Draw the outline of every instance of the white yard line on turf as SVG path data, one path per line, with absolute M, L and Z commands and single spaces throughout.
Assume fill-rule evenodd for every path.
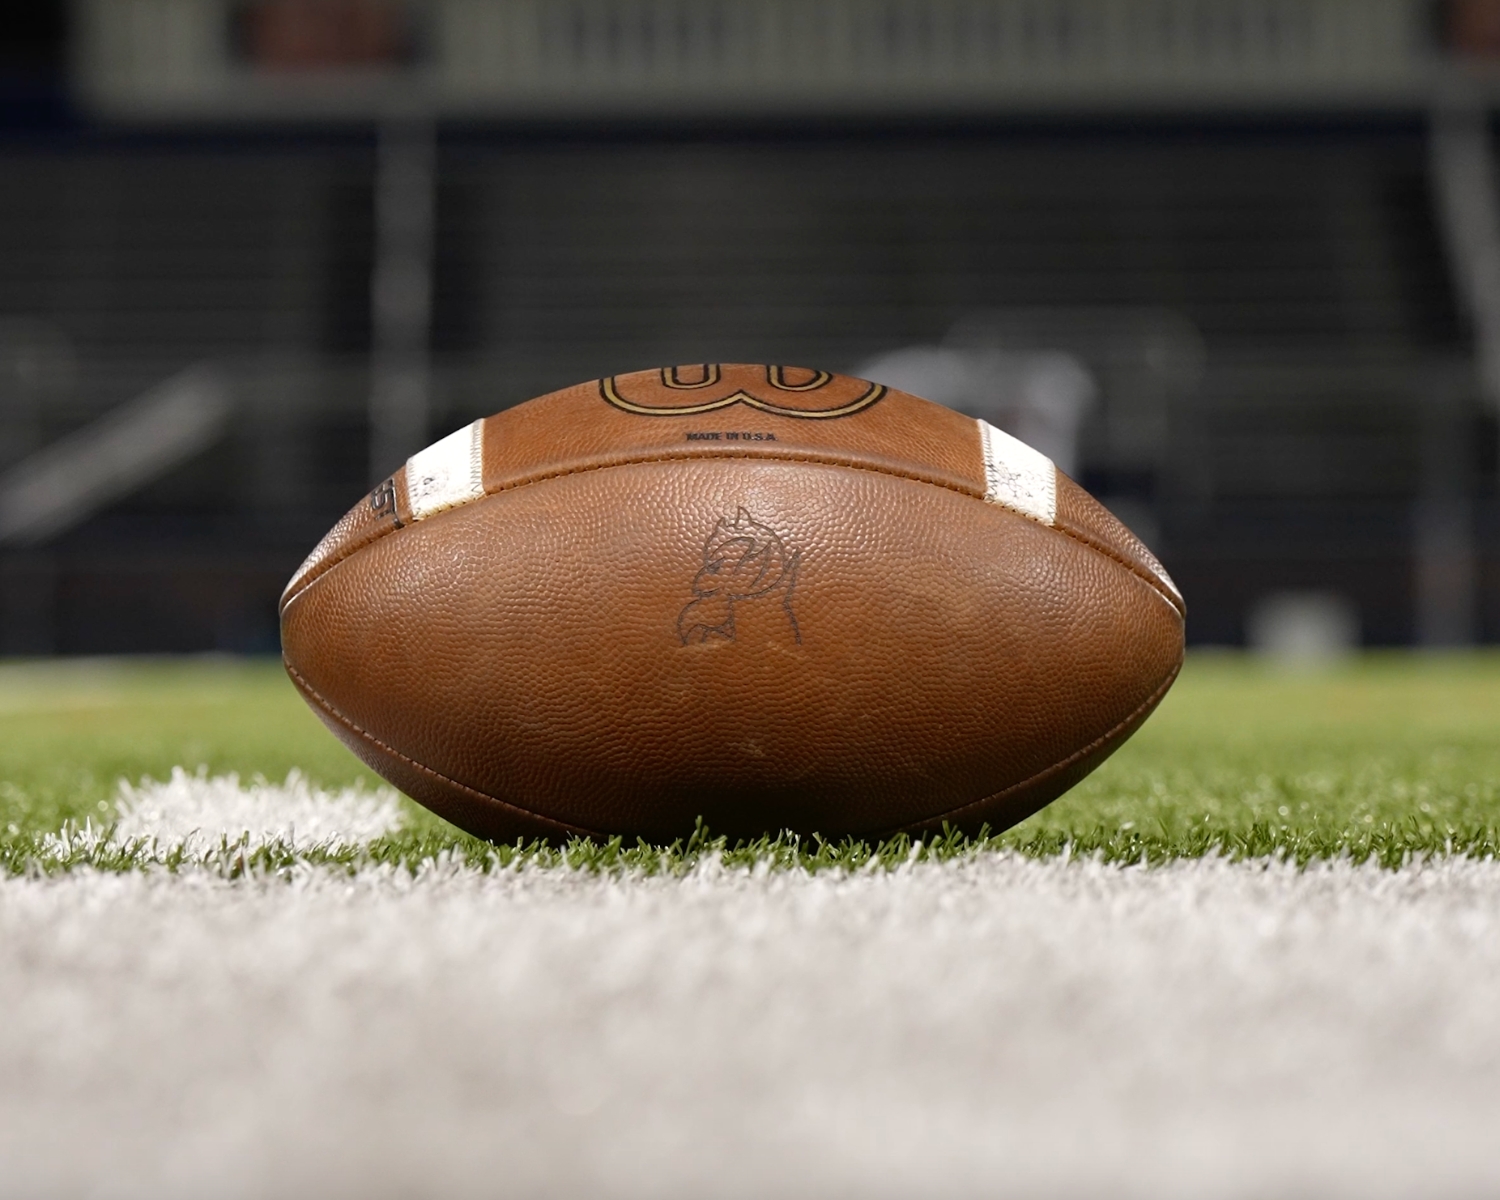
M 678 880 L 532 869 L 485 874 L 446 863 L 423 870 L 295 868 L 288 876 L 227 881 L 212 871 L 65 874 L 0 880 L 0 1191 L 10 1196 L 995 1196 L 1480 1196 L 1500 1189 L 1500 863 L 1450 859 L 1402 868 L 1185 861 L 1150 870 L 992 854 L 855 875 L 727 871 L 711 860 Z
M 180 846 L 196 857 L 226 842 L 243 844 L 248 850 L 276 842 L 291 848 L 363 846 L 400 826 L 400 810 L 395 794 L 387 790 L 373 793 L 351 788 L 335 792 L 315 787 L 294 771 L 282 785 L 260 782 L 242 788 L 237 776 L 206 777 L 177 768 L 168 782 L 121 783 L 113 839 L 117 846 L 139 841 L 154 842 L 158 856 Z

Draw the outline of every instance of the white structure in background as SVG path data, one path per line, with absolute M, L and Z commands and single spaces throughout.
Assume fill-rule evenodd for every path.
M 1348 598 L 1338 593 L 1319 591 L 1286 591 L 1268 594 L 1259 601 L 1250 612 L 1246 625 L 1247 642 L 1253 650 L 1284 665 L 1302 668 L 1315 668 L 1333 664 L 1351 654 L 1360 644 L 1360 620 L 1356 607 Z
M 858 365 L 853 374 L 917 395 L 991 423 L 1047 455 L 1064 473 L 1074 474 L 1078 459 L 1078 436 L 1082 421 L 1099 394 L 1093 373 L 1074 355 L 1057 351 L 1019 351 L 938 346 L 915 346 L 882 353 Z
M 79 97 L 96 111 L 116 117 L 197 120 L 295 115 L 331 118 L 383 113 L 393 94 L 420 92 L 441 116 L 561 117 L 608 112 L 614 117 L 689 110 L 697 114 L 831 112 L 860 113 L 1006 109 L 1076 111 L 1123 104 L 1133 109 L 1425 104 L 1448 67 L 1432 43 L 1432 0 L 763 0 L 586 0 L 369 0 L 322 7 L 375 21 L 395 10 L 421 24 L 420 52 L 401 62 L 361 63 L 359 71 L 288 78 L 254 70 L 235 49 L 234 22 L 255 0 L 75 0 L 75 75 Z
M 1434 197 L 1459 297 L 1474 327 L 1479 375 L 1491 401 L 1500 403 L 1500 192 L 1500 183 L 1490 139 L 1488 104 L 1470 103 L 1438 106 L 1431 119 L 1429 150 Z
M 220 372 L 199 366 L 179 374 L 87 426 L 30 455 L 0 477 L 0 544 L 34 545 L 67 530 L 110 503 L 148 483 L 209 447 L 225 432 L 234 406 L 230 390 Z
M 375 238 L 371 282 L 372 345 L 369 408 L 369 477 L 376 484 L 427 443 L 431 396 L 430 352 L 436 180 L 436 130 L 430 116 L 397 112 L 386 118 L 380 127 L 375 174 Z
M 1134 480 L 1135 490 L 1101 497 L 1112 511 L 1148 545 L 1160 551 L 1159 497 L 1152 494 L 1166 447 L 1169 409 L 1194 395 L 1203 375 L 1203 341 L 1192 323 L 1173 310 L 1134 306 L 1041 306 L 974 310 L 955 323 L 939 345 L 912 346 L 877 354 L 853 369 L 856 373 L 926 397 L 994 424 L 1050 456 L 1067 474 L 1078 474 L 1085 445 L 1090 464 L 1119 479 Z
M 1500 179 L 1489 129 L 1490 106 L 1474 95 L 1446 98 L 1432 112 L 1429 142 L 1430 177 L 1453 280 L 1474 334 L 1475 369 L 1485 396 L 1492 406 L 1500 406 L 1500 192 Z M 1478 573 L 1473 504 L 1465 458 L 1473 453 L 1459 409 L 1439 383 L 1420 398 L 1425 406 L 1422 494 L 1414 516 L 1414 585 L 1418 642 L 1432 647 L 1473 643 L 1477 633 Z

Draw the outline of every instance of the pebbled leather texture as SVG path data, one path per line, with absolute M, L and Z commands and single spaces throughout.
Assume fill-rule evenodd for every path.
M 987 464 L 974 420 L 898 391 L 809 369 L 697 364 L 577 385 L 491 417 L 419 455 L 338 523 L 291 580 L 282 600 L 282 641 L 289 674 L 317 713 L 368 764 L 418 801 L 471 832 L 498 840 L 590 834 L 670 839 L 691 832 L 697 819 L 734 838 L 785 829 L 833 836 L 1010 826 L 1070 787 L 1139 727 L 1177 675 L 1183 652 L 1183 601 L 1158 562 L 1099 503 L 1061 474 L 1040 518 L 1034 501 L 1011 503 L 1007 462 Z M 1011 442 L 1014 470 L 1035 472 L 1038 455 Z

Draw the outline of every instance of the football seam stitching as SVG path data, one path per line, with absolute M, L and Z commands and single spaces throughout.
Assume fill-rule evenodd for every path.
M 487 491 L 476 501 L 541 482 L 618 467 L 698 460 L 727 460 L 813 463 L 869 472 L 939 487 L 1003 509 L 1045 528 L 1050 528 L 1109 559 L 1144 581 L 1181 616 L 1183 611 L 1154 575 L 1084 533 L 1054 522 L 1047 525 L 1011 506 L 988 500 L 978 491 L 913 472 L 892 469 L 833 456 L 764 454 L 700 451 L 629 459 L 564 469 L 526 477 Z M 384 530 L 322 564 L 302 582 L 295 592 L 284 596 L 279 611 L 284 613 L 291 603 L 318 579 L 349 558 L 392 533 L 418 523 L 414 521 Z
M 347 717 L 318 692 L 302 674 L 283 657 L 283 664 L 298 686 L 335 720 L 367 742 L 419 772 L 481 800 L 499 806 L 516 814 L 575 835 L 601 839 L 607 836 L 600 832 L 549 818 L 464 784 L 403 754 L 369 732 Z
M 1066 758 L 1004 789 L 938 814 L 909 823 L 896 832 L 904 832 L 955 819 L 965 812 L 993 802 L 1032 786 L 1048 777 L 1068 768 L 1117 736 L 1120 730 L 1126 727 L 1144 712 L 1149 713 L 1168 691 L 1180 673 L 1181 665 L 1180 660 L 1159 686 L 1132 711 L 1104 733 Z
M 1063 526 L 1055 521 L 1050 527 L 1121 566 L 1129 573 L 1145 583 L 1178 614 L 1179 619 L 1185 619 L 1185 607 L 1179 599 L 1170 594 L 1153 572 L 1139 566 L 1081 530 L 1077 530 Z
M 550 480 L 620 467 L 701 460 L 803 462 L 842 467 L 896 477 L 941 487 L 984 502 L 984 493 L 916 473 L 886 468 L 835 455 L 817 455 L 802 453 L 784 454 L 773 452 L 754 453 L 695 449 L 663 453 L 558 469 L 525 476 L 508 482 L 474 499 L 479 500 Z M 336 557 L 327 560 L 308 576 L 297 594 L 336 565 L 389 534 L 418 523 L 414 520 L 401 526 L 385 529 Z M 1031 520 L 1036 520 L 1006 505 L 997 505 Z M 283 607 L 295 598 L 295 594 L 286 598 Z

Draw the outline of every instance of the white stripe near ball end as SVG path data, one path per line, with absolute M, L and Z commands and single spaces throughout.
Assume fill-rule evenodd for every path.
M 1056 518 L 1056 468 L 1049 458 L 1010 435 L 982 420 L 978 421 L 986 483 L 985 499 L 1052 526 Z
M 483 497 L 483 420 L 477 420 L 412 456 L 406 464 L 406 483 L 409 506 L 413 520 L 419 520 Z

